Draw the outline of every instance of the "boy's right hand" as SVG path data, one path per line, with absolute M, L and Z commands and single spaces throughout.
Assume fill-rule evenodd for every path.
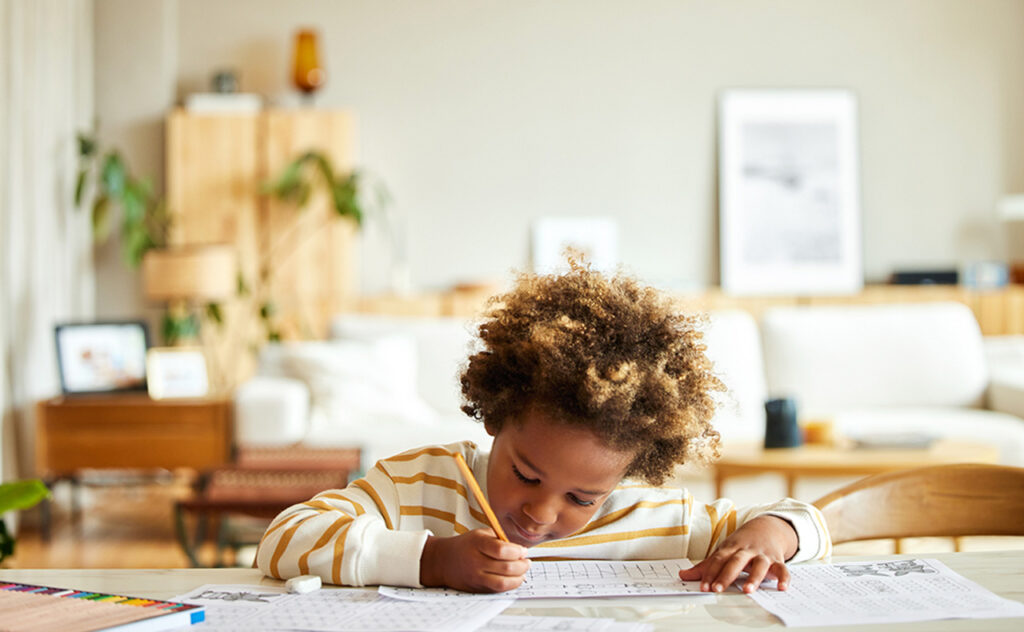
M 429 535 L 421 555 L 420 582 L 425 586 L 444 586 L 470 592 L 504 592 L 520 586 L 531 563 L 526 557 L 527 549 L 520 545 L 499 540 L 492 529 L 477 529 L 458 536 L 444 538 Z

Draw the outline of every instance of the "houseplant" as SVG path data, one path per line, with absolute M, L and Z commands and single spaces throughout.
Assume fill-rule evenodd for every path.
M 8 532 L 2 516 L 5 512 L 30 508 L 45 498 L 49 496 L 49 490 L 39 479 L 30 479 L 5 483 L 0 483 L 0 564 L 6 558 L 13 555 L 15 547 L 15 537 Z
M 87 198 L 91 197 L 91 220 L 94 241 L 98 244 L 106 242 L 113 233 L 115 211 L 120 210 L 120 239 L 123 260 L 132 268 L 138 268 L 148 250 L 166 248 L 172 220 L 164 199 L 156 194 L 149 179 L 136 176 L 116 148 L 101 151 L 93 135 L 80 133 L 78 137 L 79 163 L 74 199 L 76 206 L 81 207 Z M 200 312 L 166 309 L 162 319 L 161 328 L 164 341 L 172 345 L 183 340 L 198 339 L 201 320 L 222 324 L 221 308 L 217 303 L 207 303 Z

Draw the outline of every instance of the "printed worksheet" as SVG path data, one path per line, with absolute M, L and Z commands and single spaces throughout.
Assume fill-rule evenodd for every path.
M 619 622 L 609 618 L 567 617 L 525 616 L 499 615 L 492 620 L 477 632 L 653 632 L 653 625 L 640 622 Z
M 790 567 L 791 581 L 787 591 L 759 590 L 749 595 L 754 601 L 779 618 L 788 626 L 811 626 L 920 621 L 956 618 L 975 618 L 1024 617 L 1024 604 L 1003 598 L 956 573 L 935 559 L 906 559 L 813 565 L 795 565 Z
M 186 628 L 190 632 L 263 632 L 301 629 L 318 632 L 446 632 L 450 631 L 467 632 L 477 631 L 514 602 L 510 599 L 455 603 L 430 603 L 395 600 L 369 590 L 343 589 L 325 589 L 303 594 L 286 593 L 285 588 L 249 585 L 205 585 L 179 596 L 180 600 L 204 605 L 206 609 L 206 622 Z
M 379 590 L 380 594 L 397 599 L 426 602 L 435 601 L 473 601 L 512 598 L 516 599 L 680 595 L 705 595 L 699 591 L 699 582 L 682 582 L 678 576 L 680 570 L 691 567 L 692 563 L 685 559 L 645 561 L 593 561 L 589 560 L 546 562 L 533 562 L 522 585 L 514 590 L 497 594 L 477 594 L 442 588 L 419 589 L 382 586 Z

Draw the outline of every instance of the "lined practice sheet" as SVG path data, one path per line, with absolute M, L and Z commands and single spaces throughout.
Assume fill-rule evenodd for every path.
M 207 622 L 188 628 L 189 632 L 257 632 L 300 629 L 318 632 L 384 632 L 399 631 L 422 632 L 469 632 L 480 629 L 514 602 L 510 599 L 442 604 L 394 600 L 369 590 L 339 589 L 325 589 L 303 594 L 289 594 L 281 587 L 246 585 L 204 585 L 180 596 L 182 601 L 205 605 Z
M 788 626 L 813 626 L 920 621 L 956 618 L 970 618 L 974 619 L 1024 616 L 1024 604 L 1003 598 L 956 573 L 936 559 L 903 559 L 830 564 L 795 565 L 790 567 L 791 581 L 787 590 L 782 592 L 765 587 L 749 595 L 753 600 L 780 619 Z
M 685 559 L 630 561 L 603 561 L 588 560 L 545 562 L 533 562 L 524 582 L 518 589 L 498 594 L 476 594 L 441 588 L 419 589 L 381 586 L 379 590 L 380 594 L 399 599 L 414 601 L 469 601 L 511 598 L 515 599 L 679 595 L 705 596 L 699 590 L 699 582 L 682 582 L 678 576 L 680 570 L 691 567 L 692 563 Z

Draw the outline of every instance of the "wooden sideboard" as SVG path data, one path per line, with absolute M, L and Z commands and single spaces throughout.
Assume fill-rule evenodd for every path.
M 101 395 L 51 398 L 37 403 L 36 432 L 36 473 L 46 481 L 72 476 L 78 470 L 87 468 L 162 469 L 190 468 L 198 470 L 225 465 L 231 461 L 233 434 L 231 401 L 223 399 L 154 400 L 143 394 Z

